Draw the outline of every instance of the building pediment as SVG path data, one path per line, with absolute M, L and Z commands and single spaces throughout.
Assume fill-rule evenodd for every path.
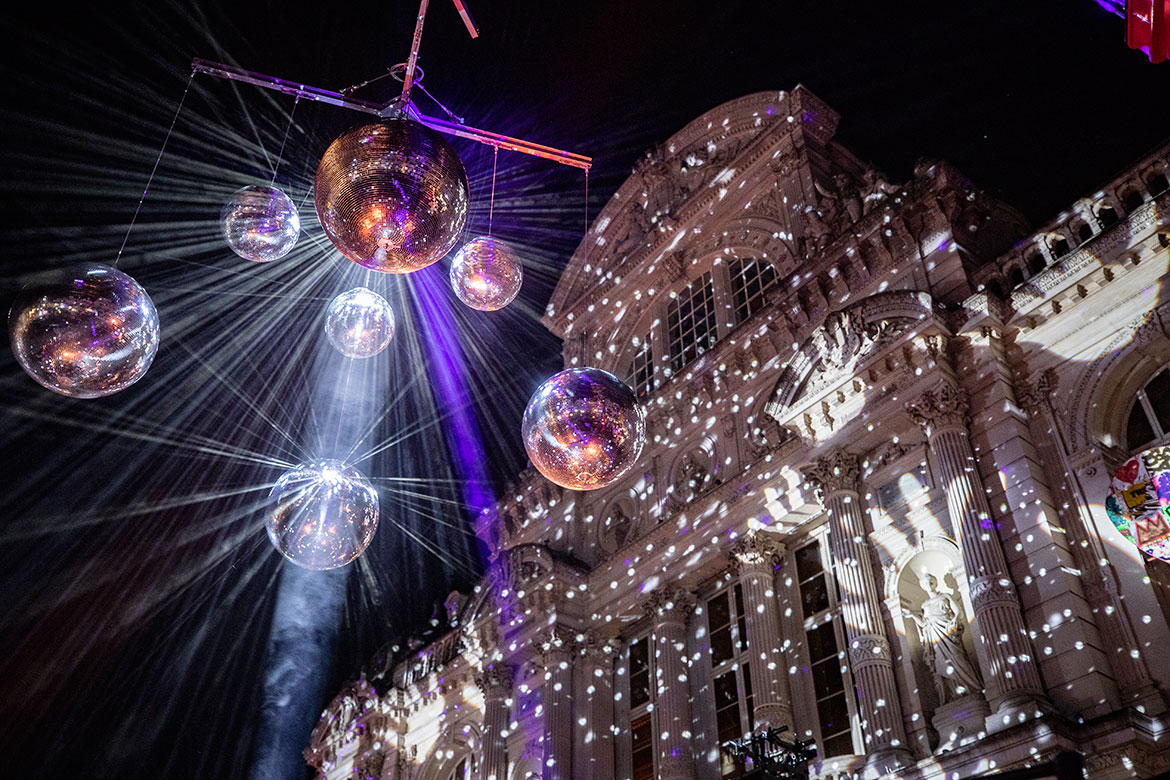
M 805 437 L 819 439 L 825 421 L 830 429 L 838 429 L 843 422 L 841 418 L 831 419 L 829 408 L 836 405 L 847 406 L 852 396 L 860 394 L 863 398 L 868 391 L 867 382 L 857 377 L 857 370 L 909 334 L 935 322 L 943 332 L 942 320 L 935 313 L 931 296 L 924 292 L 899 291 L 875 294 L 848 307 L 829 313 L 821 323 L 813 328 L 785 367 L 764 411 L 783 425 Z M 937 351 L 942 345 L 938 340 L 923 343 L 925 348 Z M 832 403 L 823 399 L 829 394 L 835 395 Z M 848 392 L 839 388 L 848 385 Z
M 835 130 L 837 115 L 801 86 L 792 92 L 761 92 L 732 101 L 711 110 L 641 157 L 630 176 L 602 211 L 570 260 L 546 311 L 545 324 L 562 337 L 571 328 L 572 310 L 585 298 L 594 297 L 645 263 L 667 255 L 678 238 L 677 228 L 713 206 L 738 185 L 744 171 L 767 159 L 772 178 L 797 175 L 790 148 L 787 154 L 780 153 L 781 140 L 799 130 L 825 143 Z M 770 213 L 778 239 L 787 221 L 787 204 L 774 204 L 761 199 L 755 211 L 766 221 Z

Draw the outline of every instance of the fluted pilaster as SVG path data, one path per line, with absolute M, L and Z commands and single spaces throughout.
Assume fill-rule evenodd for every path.
M 829 543 L 847 637 L 850 661 L 869 765 L 890 770 L 911 762 L 906 740 L 890 645 L 885 635 L 881 612 L 881 601 L 871 563 L 859 491 L 860 467 L 857 457 L 837 448 L 813 463 L 804 473 L 822 494 L 830 525 Z
M 574 747 L 575 768 L 574 777 L 611 778 L 615 776 L 614 749 L 615 702 L 614 697 L 614 661 L 622 645 L 615 640 L 604 639 L 591 632 L 586 632 L 577 662 L 579 666 L 576 725 L 581 733 Z
M 982 485 L 967 428 L 968 402 L 964 392 L 945 381 L 907 406 L 909 415 L 925 432 L 936 471 L 946 495 L 949 514 L 958 534 L 972 602 L 977 655 L 989 705 L 995 712 L 1043 697 L 1042 684 L 1026 630 L 1018 595 L 1011 580 L 1006 560 Z
M 688 591 L 669 587 L 656 590 L 642 606 L 653 620 L 657 679 L 654 715 L 658 740 L 658 780 L 693 780 L 695 773 L 692 746 L 693 727 L 688 669 L 686 662 L 687 632 L 687 621 L 695 605 L 695 597 Z
M 572 667 L 576 641 L 576 634 L 570 630 L 559 626 L 538 639 L 542 654 L 542 661 L 545 671 L 541 697 L 544 756 L 542 775 L 543 780 L 572 780 Z
M 764 729 L 786 726 L 795 730 L 788 677 L 788 668 L 780 631 L 780 612 L 774 586 L 774 562 L 783 552 L 783 545 L 759 533 L 750 533 L 737 539 L 730 552 L 733 565 L 738 573 L 745 604 L 745 617 L 754 691 L 753 717 L 756 727 Z
M 509 702 L 512 698 L 514 675 L 512 668 L 502 662 L 486 666 L 476 677 L 476 682 L 484 696 L 483 738 L 482 757 L 480 763 L 480 780 L 507 780 L 508 761 L 507 750 L 507 732 L 510 719 Z

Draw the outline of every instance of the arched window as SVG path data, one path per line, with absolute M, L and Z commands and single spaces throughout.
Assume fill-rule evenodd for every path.
M 471 780 L 470 766 L 467 758 L 463 758 L 446 778 L 446 780 Z
M 1076 228 L 1076 233 L 1080 241 L 1083 242 L 1090 240 L 1093 236 L 1093 231 L 1092 226 L 1085 222 L 1081 222 Z
M 714 345 L 718 339 L 714 290 L 711 273 L 707 272 L 687 286 L 671 301 L 667 311 L 667 321 L 671 366 L 678 371 Z
M 1136 190 L 1129 190 L 1123 197 L 1123 202 L 1127 210 L 1131 212 L 1136 209 L 1141 207 L 1144 201 L 1142 194 Z
M 1046 263 L 1045 258 L 1038 252 L 1029 256 L 1027 260 L 1027 264 L 1030 275 L 1036 275 L 1044 270 Z
M 1151 196 L 1156 196 L 1170 189 L 1170 182 L 1164 172 L 1154 172 L 1146 179 L 1147 189 Z
M 655 386 L 654 379 L 654 371 L 652 347 L 648 336 L 633 357 L 626 381 L 629 387 L 634 390 L 639 399 L 646 399 L 653 391 Z
M 1126 431 L 1126 440 L 1128 448 L 1133 453 L 1152 446 L 1170 443 L 1170 365 L 1162 369 L 1138 392 L 1127 420 Z
M 1067 240 L 1062 237 L 1058 237 L 1051 241 L 1050 246 L 1052 254 L 1055 258 L 1059 258 L 1069 253 L 1070 249 Z
M 734 304 L 736 324 L 742 323 L 763 308 L 766 301 L 766 291 L 775 283 L 777 276 L 775 269 L 767 260 L 749 258 L 733 260 L 729 268 Z
M 1098 217 L 1104 227 L 1107 228 L 1117 224 L 1121 221 L 1117 213 L 1116 209 L 1108 205 L 1102 205 L 1098 211 Z

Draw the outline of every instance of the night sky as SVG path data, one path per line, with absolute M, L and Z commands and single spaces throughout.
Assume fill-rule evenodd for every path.
M 280 470 L 247 455 L 276 453 L 283 435 L 306 445 L 321 428 L 320 389 L 336 371 L 319 348 L 320 312 L 328 298 L 368 277 L 325 245 L 308 197 L 315 163 L 332 138 L 362 118 L 331 106 L 298 104 L 276 179 L 301 207 L 304 253 L 260 267 L 231 256 L 217 236 L 218 207 L 239 186 L 267 182 L 289 123 L 292 98 L 199 75 L 194 81 L 119 267 L 145 284 L 159 308 L 164 343 L 147 377 L 122 394 L 88 402 L 62 398 L 32 383 L 5 348 L 0 355 L 0 746 L 7 778 L 244 778 L 257 747 L 260 701 L 283 562 L 268 543 L 259 504 Z M 945 159 L 1039 225 L 1170 137 L 1170 69 L 1125 48 L 1123 21 L 1092 0 L 963 3 L 470 2 L 482 37 L 470 41 L 450 1 L 432 0 L 422 47 L 423 86 L 471 125 L 594 156 L 587 210 L 595 216 L 642 152 L 718 104 L 749 93 L 804 85 L 843 115 L 837 139 L 900 183 L 920 156 Z M 196 56 L 331 89 L 357 84 L 406 59 L 416 4 L 166 3 L 98 4 L 76 12 L 51 3 L 10 3 L 0 22 L 1 295 L 4 309 L 32 272 L 84 261 L 112 263 L 188 80 Z M 469 534 L 459 467 L 444 437 L 444 397 L 430 385 L 416 279 L 375 279 L 401 309 L 400 332 L 386 359 L 392 399 L 370 442 L 388 444 L 362 468 L 404 480 L 384 485 L 384 521 L 373 546 L 342 580 L 339 612 L 318 638 L 333 664 L 318 664 L 320 696 L 306 704 L 310 724 L 338 687 L 411 632 L 429 632 L 436 602 L 475 581 L 483 554 Z M 529 393 L 560 365 L 559 346 L 536 321 L 585 226 L 585 187 L 580 171 L 502 152 L 493 225 L 527 260 L 522 298 L 494 319 L 453 309 L 493 490 L 524 466 L 518 420 Z M 492 155 L 485 147 L 457 142 L 473 184 L 472 233 L 485 231 Z M 377 101 L 394 95 L 398 83 L 383 78 L 356 94 Z M 425 113 L 442 115 L 429 99 L 415 93 Z

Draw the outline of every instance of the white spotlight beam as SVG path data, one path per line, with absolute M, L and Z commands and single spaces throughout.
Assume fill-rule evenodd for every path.
M 192 63 L 193 72 L 241 82 L 287 94 L 381 117 L 393 116 L 404 113 L 424 125 L 443 133 L 472 140 L 493 147 L 526 154 L 588 171 L 592 165 L 592 158 L 563 150 L 421 114 L 413 103 L 407 102 L 404 108 L 400 108 L 400 98 L 381 104 L 349 97 L 340 93 L 298 83 L 224 64 L 197 58 Z

